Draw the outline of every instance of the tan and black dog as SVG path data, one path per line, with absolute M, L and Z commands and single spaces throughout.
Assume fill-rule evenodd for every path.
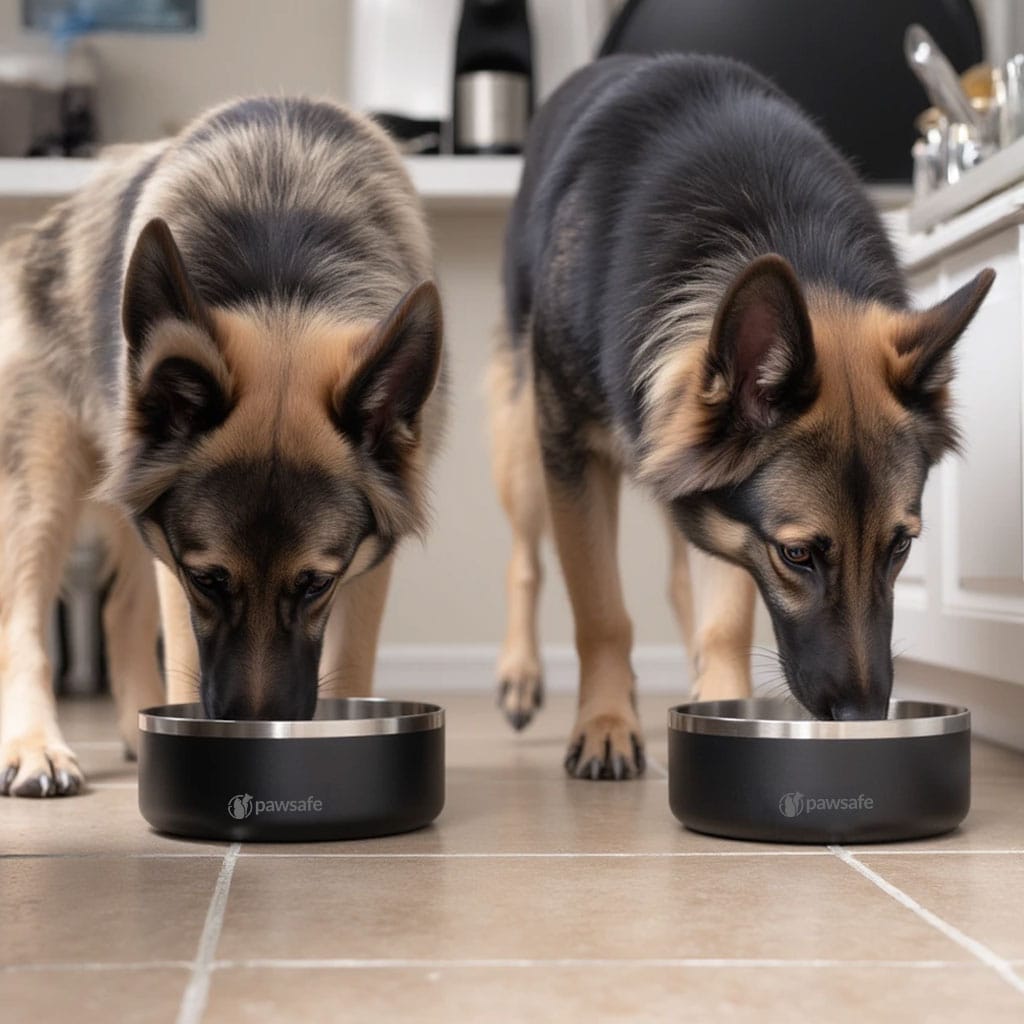
M 156 555 L 168 696 L 174 702 L 199 698 L 211 717 L 309 718 L 320 692 L 366 695 L 371 687 L 377 637 L 396 542 L 425 526 L 423 475 L 442 426 L 441 315 L 422 210 L 394 145 L 369 121 L 329 102 L 253 98 L 228 104 L 199 119 L 175 139 L 123 152 L 86 188 L 4 246 L 0 289 L 0 792 L 24 796 L 73 793 L 83 778 L 57 723 L 43 632 L 79 520 L 100 529 L 110 548 L 113 579 L 105 614 L 110 673 L 125 741 L 133 743 L 138 706 L 165 701 L 156 652 L 159 618 L 151 555 Z
M 521 729 L 540 704 L 541 686 L 536 630 L 539 538 L 549 518 L 571 598 L 580 666 L 579 709 L 565 765 L 576 777 L 620 779 L 644 769 L 630 660 L 632 627 L 624 607 L 616 562 L 617 499 L 622 471 L 649 488 L 665 512 L 672 540 L 671 591 L 702 699 L 741 697 L 750 693 L 750 646 L 756 585 L 768 606 L 788 687 L 814 715 L 829 719 L 883 716 L 892 684 L 891 636 L 894 581 L 921 526 L 921 494 L 929 467 L 956 444 L 948 398 L 952 350 L 995 277 L 987 269 L 932 310 L 914 312 L 888 237 L 854 172 L 796 105 L 751 69 L 721 58 L 611 57 L 581 70 L 559 89 L 535 119 L 507 239 L 505 276 L 508 336 L 496 354 L 491 379 L 496 479 L 515 536 L 508 577 L 509 622 L 499 673 L 501 705 L 514 726 Z M 696 624 L 687 563 L 687 541 L 711 554 L 709 589 Z

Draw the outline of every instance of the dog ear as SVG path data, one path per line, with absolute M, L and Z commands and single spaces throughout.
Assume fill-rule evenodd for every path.
M 928 309 L 911 315 L 909 319 L 902 322 L 894 341 L 897 357 L 894 386 L 902 402 L 910 408 L 926 412 L 941 410 L 945 405 L 945 391 L 953 376 L 953 347 L 970 323 L 994 282 L 996 271 L 986 268 L 944 300 Z
M 721 405 L 733 428 L 744 432 L 763 432 L 806 407 L 816 394 L 815 355 L 812 330 L 804 297 L 793 269 L 783 257 L 771 253 L 754 260 L 738 275 L 718 308 L 709 344 L 705 395 L 709 405 Z
M 187 273 L 179 250 L 166 222 L 158 217 L 148 222 L 139 235 L 126 271 L 122 304 L 122 323 L 132 359 L 137 360 L 142 354 L 153 328 L 163 320 L 173 319 L 194 325 L 212 336 L 213 328 L 209 313 Z
M 138 238 L 126 274 L 121 316 L 129 351 L 129 390 L 134 431 L 148 448 L 187 441 L 222 423 L 229 411 L 230 382 L 228 372 L 213 339 L 213 326 L 210 314 L 187 274 L 181 255 L 166 223 L 159 218 L 149 221 Z M 165 341 L 155 341 L 169 322 L 173 329 Z
M 334 397 L 335 423 L 342 432 L 389 469 L 398 470 L 403 453 L 418 440 L 420 411 L 433 390 L 440 372 L 442 336 L 442 315 L 439 294 L 434 283 L 426 280 L 406 293 L 386 320 L 375 331 L 363 364 L 352 379 L 342 385 Z

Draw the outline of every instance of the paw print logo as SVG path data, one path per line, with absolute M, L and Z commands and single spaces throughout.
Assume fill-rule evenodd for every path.
M 788 818 L 792 818 L 797 816 L 804 810 L 804 795 L 799 792 L 791 792 L 783 795 L 779 802 L 779 810 L 782 815 Z
M 232 797 L 229 801 L 228 806 L 228 811 L 232 818 L 239 820 L 245 819 L 252 813 L 253 807 L 253 797 L 249 794 L 241 794 Z

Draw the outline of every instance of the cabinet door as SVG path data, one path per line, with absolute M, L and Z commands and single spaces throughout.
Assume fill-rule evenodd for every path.
M 1022 421 L 1024 321 L 1020 227 L 1013 226 L 975 243 L 912 278 L 916 301 L 923 307 L 950 293 L 987 265 L 997 269 L 997 281 L 970 328 L 958 345 L 958 368 L 954 385 L 955 409 L 963 437 L 963 456 L 947 458 L 933 470 L 924 495 L 925 533 L 898 584 L 894 648 L 909 658 L 1016 682 L 1024 682 L 1024 490 L 1022 486 Z

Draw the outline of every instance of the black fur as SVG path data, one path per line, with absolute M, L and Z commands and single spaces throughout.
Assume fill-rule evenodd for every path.
M 622 426 L 636 440 L 641 427 L 643 395 L 637 381 L 660 350 L 651 345 L 639 361 L 636 352 L 647 339 L 645 329 L 663 312 L 677 286 L 700 277 L 703 268 L 744 244 L 753 256 L 775 252 L 789 260 L 803 285 L 825 284 L 858 300 L 876 299 L 898 309 L 907 305 L 906 287 L 893 251 L 877 215 L 848 164 L 791 100 L 751 69 L 727 59 L 694 56 L 616 57 L 600 60 L 574 75 L 543 108 L 532 127 L 523 179 L 507 237 L 505 275 L 508 321 L 513 339 L 522 339 L 531 321 L 534 364 L 539 386 L 542 445 L 549 469 L 568 478 L 580 467 L 581 428 L 588 423 Z M 557 408 L 543 396 L 557 393 Z

